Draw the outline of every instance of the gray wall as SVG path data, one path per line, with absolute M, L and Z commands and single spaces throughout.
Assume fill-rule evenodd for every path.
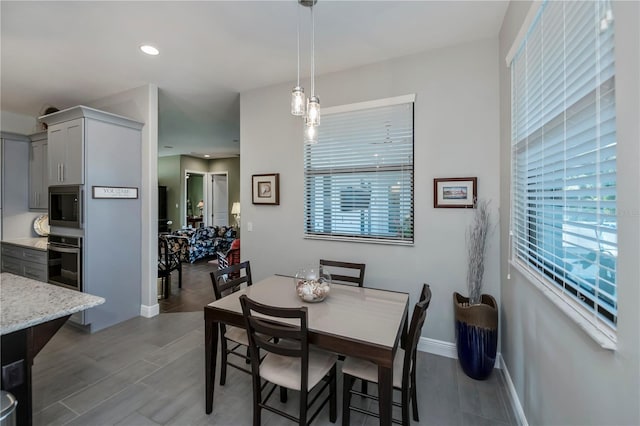
M 480 198 L 490 199 L 494 221 L 497 222 L 497 207 L 500 203 L 499 182 L 499 134 L 498 49 L 497 38 L 427 52 L 319 77 L 315 85 L 323 106 L 327 107 L 415 93 L 415 245 L 411 247 L 303 239 L 303 154 L 302 121 L 289 113 L 291 83 L 241 93 L 241 148 L 242 258 L 251 261 L 253 278 L 258 280 L 275 273 L 294 273 L 300 267 L 318 262 L 321 257 L 367 263 L 366 286 L 410 292 L 413 304 L 424 281 L 432 285 L 433 296 L 429 319 L 422 332 L 426 336 L 448 342 L 454 342 L 452 291 L 466 292 L 466 271 L 465 230 L 472 217 L 471 209 L 433 209 L 433 179 L 437 177 L 453 177 L 478 176 Z M 252 205 L 251 200 L 251 174 L 280 173 L 280 206 Z M 488 248 L 484 290 L 499 299 L 499 235 L 497 231 L 491 235 Z M 253 224 L 253 231 L 248 233 L 247 224 Z
M 141 315 L 148 317 L 155 315 L 160 311 L 157 302 L 157 225 L 158 210 L 157 190 L 158 102 L 158 87 L 153 84 L 148 84 L 87 103 L 90 107 L 125 116 L 143 123 L 141 153 L 142 157 L 141 166 L 142 181 L 139 194 L 142 203 L 141 218 L 142 225 L 141 288 L 142 296 Z
M 602 349 L 525 278 L 512 268 L 510 280 L 504 279 L 501 286 L 502 328 L 502 354 L 529 423 L 553 425 L 640 425 L 640 351 L 639 314 L 640 288 L 639 284 L 640 232 L 639 220 L 640 198 L 638 187 L 640 177 L 638 165 L 640 156 L 638 127 L 640 88 L 640 37 L 638 26 L 640 19 L 640 2 L 614 2 L 616 51 L 616 89 L 618 140 L 618 227 L 619 232 L 618 285 L 619 316 L 617 336 L 618 350 L 614 352 Z M 501 260 L 502 278 L 507 275 L 510 180 L 510 76 L 504 60 L 530 6 L 531 2 L 511 2 L 500 33 L 500 101 L 501 239 L 502 243 Z

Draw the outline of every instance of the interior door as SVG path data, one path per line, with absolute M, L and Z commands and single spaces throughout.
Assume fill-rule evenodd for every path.
M 228 195 L 228 183 L 226 174 L 212 174 L 212 222 L 213 226 L 225 226 L 229 225 L 229 221 L 228 216 L 229 216 Z

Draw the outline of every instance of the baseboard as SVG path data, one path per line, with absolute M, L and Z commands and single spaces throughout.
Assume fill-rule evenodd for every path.
M 140 312 L 141 317 L 150 318 L 159 315 L 159 304 L 155 303 L 157 304 L 151 305 L 141 305 Z
M 499 357 L 500 359 L 500 363 L 502 366 L 503 376 L 505 379 L 509 397 L 511 405 L 517 418 L 519 425 L 524 426 L 528 426 L 528 422 L 518 396 L 514 385 L 511 378 L 507 367 L 500 353 Z
M 418 344 L 418 350 L 420 351 L 429 353 L 449 358 L 457 359 L 457 351 L 455 343 L 448 342 L 424 337 L 420 337 Z

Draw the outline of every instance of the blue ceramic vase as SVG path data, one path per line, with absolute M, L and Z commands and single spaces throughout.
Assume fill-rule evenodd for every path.
M 477 380 L 484 380 L 488 378 L 493 370 L 497 351 L 498 331 L 498 316 L 497 303 L 492 296 L 483 293 L 480 304 L 470 305 L 468 298 L 454 292 L 453 299 L 455 318 L 455 328 L 457 352 L 460 364 L 464 372 L 470 377 Z

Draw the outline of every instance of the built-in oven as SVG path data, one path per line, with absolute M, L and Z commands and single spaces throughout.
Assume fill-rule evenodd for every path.
M 54 235 L 49 235 L 48 246 L 48 279 L 49 283 L 79 291 L 83 291 L 82 276 L 82 238 L 78 237 Z
M 83 185 L 72 185 L 70 186 L 49 186 L 49 222 L 50 226 L 54 226 L 74 228 L 83 228 L 82 212 L 83 204 Z

